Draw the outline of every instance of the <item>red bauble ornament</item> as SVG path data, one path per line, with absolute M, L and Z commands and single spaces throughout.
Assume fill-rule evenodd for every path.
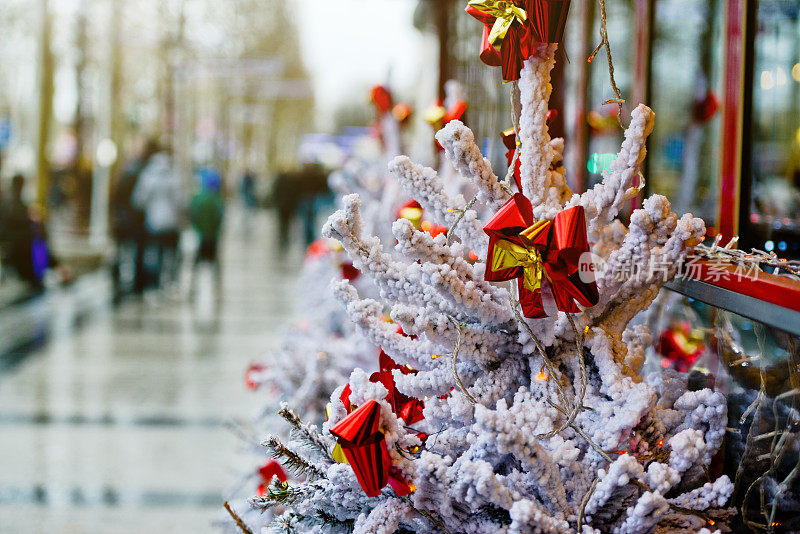
M 699 358 L 705 349 L 701 336 L 692 332 L 689 321 L 683 321 L 671 324 L 669 328 L 661 333 L 655 347 L 657 352 L 663 357 L 662 366 L 671 367 L 681 372 L 688 372 L 691 367 Z

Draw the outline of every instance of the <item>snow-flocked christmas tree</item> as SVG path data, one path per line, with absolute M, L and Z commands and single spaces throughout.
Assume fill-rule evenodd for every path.
M 334 281 L 334 292 L 361 333 L 398 363 L 379 378 L 358 368 L 331 394 L 327 421 L 320 430 L 286 413 L 295 430 L 289 443 L 272 436 L 264 442 L 268 450 L 295 473 L 297 481 L 273 483 L 265 495 L 251 499 L 253 507 L 276 509 L 274 525 L 290 531 L 379 533 L 412 532 L 484 533 L 489 532 L 697 532 L 727 520 L 729 513 L 724 507 L 734 487 L 726 475 L 712 481 L 707 468 L 722 442 L 726 423 L 725 396 L 708 389 L 688 391 L 686 380 L 676 373 L 640 376 L 650 334 L 645 326 L 627 326 L 637 313 L 645 310 L 705 232 L 703 221 L 688 214 L 678 217 L 665 197 L 654 194 L 632 213 L 627 228 L 616 215 L 639 190 L 646 139 L 654 127 L 654 112 L 642 104 L 633 111 L 620 152 L 597 186 L 582 194 L 572 194 L 566 184 L 561 139 L 550 139 L 546 119 L 556 45 L 550 44 L 524 62 L 518 83 L 520 185 L 536 220 L 552 220 L 567 208 L 582 207 L 595 260 L 598 303 L 574 313 L 558 311 L 548 283 L 540 289 L 546 318 L 527 319 L 517 297 L 516 283 L 485 282 L 489 241 L 479 214 L 492 215 L 513 199 L 510 177 L 499 179 L 475 143 L 473 132 L 455 120 L 436 135 L 461 179 L 478 189 L 475 202 L 447 194 L 438 173 L 399 155 L 388 168 L 429 217 L 450 230 L 434 238 L 402 217 L 392 224 L 393 239 L 382 241 L 364 229 L 362 199 L 356 194 L 343 197 L 343 208 L 329 218 L 323 234 L 340 242 L 363 277 L 371 279 L 379 293 L 378 299 L 366 298 L 347 280 Z M 352 451 L 356 438 L 343 427 L 369 411 L 357 429 L 371 451 L 385 447 L 365 475 L 363 463 L 345 462 L 341 450 Z M 398 393 L 424 402 L 423 420 L 411 423 L 394 402 Z M 370 477 L 391 483 L 370 497 L 366 492 Z

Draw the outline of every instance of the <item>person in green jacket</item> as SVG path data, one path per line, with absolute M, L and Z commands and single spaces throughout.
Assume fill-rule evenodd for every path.
M 196 274 L 197 269 L 201 263 L 209 263 L 213 267 L 217 297 L 221 294 L 221 267 L 218 248 L 224 215 L 224 204 L 220 193 L 221 181 L 220 175 L 215 169 L 205 168 L 200 171 L 201 189 L 193 198 L 190 203 L 189 212 L 191 223 L 199 238 L 199 245 L 192 272 L 191 290 L 194 294 Z

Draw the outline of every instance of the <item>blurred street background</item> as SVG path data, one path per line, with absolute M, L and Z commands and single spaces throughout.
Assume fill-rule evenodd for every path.
M 253 412 L 254 397 L 243 385 L 243 374 L 250 360 L 270 346 L 292 314 L 297 261 L 277 259 L 272 238 L 246 240 L 233 224 L 224 236 L 225 269 L 222 278 L 222 300 L 216 305 L 212 292 L 199 292 L 194 302 L 167 296 L 157 302 L 128 300 L 114 307 L 110 302 L 111 277 L 101 271 L 86 275 L 68 289 L 55 289 L 26 303 L 0 309 L 3 348 L 0 387 L 0 532 L 119 533 L 164 532 L 209 532 L 220 517 L 224 495 L 237 481 L 230 475 L 238 440 L 225 424 Z M 250 221 L 254 234 L 273 236 L 273 223 L 263 212 Z M 8 347 L 9 339 L 23 334 L 33 341 L 23 346 Z

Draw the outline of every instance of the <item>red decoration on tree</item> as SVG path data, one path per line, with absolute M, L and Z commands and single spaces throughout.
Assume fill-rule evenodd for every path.
M 501 133 L 501 137 L 507 150 L 506 154 L 507 164 L 510 167 L 513 161 L 515 152 L 518 147 L 515 129 L 511 128 L 502 132 Z M 521 161 L 519 157 L 517 159 L 513 176 L 515 183 L 519 192 L 522 192 L 521 177 Z M 559 115 L 556 109 L 552 109 L 548 111 L 546 118 L 546 122 L 549 126 L 552 120 Z M 554 169 L 554 164 L 551 164 L 551 170 Z
M 662 361 L 662 367 L 672 367 L 681 372 L 687 372 L 705 350 L 705 346 L 702 340 L 702 335 L 692 332 L 690 324 L 687 320 L 671 324 L 669 328 L 661 333 L 655 347 L 657 352 L 663 356 L 666 362 Z
M 692 109 L 692 115 L 694 122 L 703 123 L 707 122 L 713 118 L 719 109 L 719 100 L 711 89 L 708 89 L 702 98 L 695 100 Z
M 340 399 L 342 402 L 346 411 L 349 412 L 351 411 L 351 404 L 349 398 L 351 393 L 351 389 L 349 383 L 345 385 L 345 387 L 340 395 Z
M 454 120 L 461 120 L 468 107 L 468 103 L 462 100 L 458 100 L 448 108 L 445 108 L 439 100 L 436 105 L 429 108 L 424 112 L 423 117 L 432 127 L 435 133 L 440 130 L 450 122 Z M 444 150 L 440 143 L 436 139 L 436 145 L 439 150 Z
M 354 267 L 352 263 L 348 262 L 349 263 L 343 263 L 340 265 L 342 274 L 342 278 L 351 281 L 355 280 L 360 275 L 360 271 Z
M 506 155 L 507 161 L 507 165 L 510 167 L 513 161 L 517 145 L 516 134 L 513 128 L 500 133 L 504 144 L 507 149 Z M 519 192 L 522 191 L 520 168 L 521 170 L 521 162 L 520 158 L 517 158 L 513 177 Z
M 543 44 L 559 42 L 562 40 L 570 4 L 570 0 L 472 0 L 466 8 L 466 12 L 484 24 L 484 28 L 480 58 L 486 65 L 502 67 L 502 73 L 504 81 L 511 81 L 519 79 L 523 62 L 532 56 Z
M 391 111 L 393 106 L 391 93 L 389 91 L 386 87 L 379 85 L 373 86 L 370 91 L 370 100 L 375 106 L 378 112 L 382 115 Z
M 266 489 L 269 485 L 274 477 L 277 477 L 280 482 L 287 482 L 287 476 L 281 465 L 275 461 L 269 461 L 262 466 L 258 471 L 262 481 L 259 485 L 257 490 L 260 497 L 266 494 Z
M 419 203 L 414 200 L 410 200 L 398 209 L 396 216 L 398 218 L 404 218 L 410 221 L 414 227 L 418 230 L 424 231 L 435 237 L 440 234 L 446 234 L 447 228 L 423 219 L 423 209 Z
M 384 437 L 380 430 L 380 416 L 381 408 L 379 403 L 370 399 L 331 428 L 330 432 L 338 438 L 338 442 L 354 472 L 359 483 L 368 497 L 376 497 L 380 495 L 382 488 L 390 482 L 390 461 Z M 398 478 L 393 477 L 392 486 L 400 497 L 413 491 L 412 487 Z
M 423 401 L 406 395 L 398 391 L 396 387 L 392 371 L 399 370 L 403 375 L 412 374 L 419 372 L 406 366 L 399 365 L 381 349 L 379 357 L 379 371 L 374 373 L 370 377 L 370 381 L 383 384 L 388 390 L 388 394 L 385 399 L 391 406 L 393 413 L 404 420 L 407 425 L 411 425 L 424 419 L 422 412 L 424 405 Z
M 393 106 L 392 111 L 392 115 L 398 122 L 402 126 L 406 126 L 410 123 L 410 119 L 413 113 L 413 109 L 408 103 L 402 102 Z
M 587 259 L 580 256 L 589 252 L 584 213 L 582 206 L 576 206 L 558 213 L 552 221 L 534 219 L 530 201 L 520 193 L 516 193 L 483 228 L 489 236 L 489 246 L 485 279 L 489 281 L 504 281 L 519 278 L 518 285 L 519 299 L 525 316 L 534 318 L 546 316 L 542 303 L 541 290 L 545 279 L 549 282 L 557 308 L 562 311 L 576 313 L 580 311 L 576 302 L 585 307 L 594 306 L 600 298 L 593 278 L 588 282 L 581 279 L 581 270 L 588 274 L 593 270 L 591 263 L 580 265 Z
M 408 201 L 399 208 L 396 213 L 396 219 L 403 218 L 409 220 L 416 229 L 420 229 L 423 215 L 423 210 L 420 204 L 413 199 Z
M 259 382 L 256 382 L 253 375 L 257 374 L 261 372 L 265 369 L 265 365 L 259 364 L 254 363 L 250 365 L 245 373 L 244 381 L 247 388 L 253 391 L 257 390 L 259 386 Z
M 314 259 L 323 256 L 331 251 L 330 247 L 326 239 L 318 239 L 311 243 L 308 247 L 306 253 L 306 259 Z

